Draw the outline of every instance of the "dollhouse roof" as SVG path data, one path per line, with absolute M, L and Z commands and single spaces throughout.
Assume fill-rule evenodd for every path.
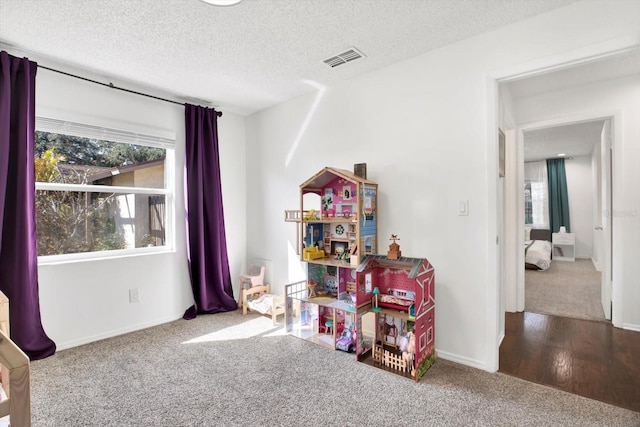
M 324 187 L 337 177 L 342 178 L 357 184 L 365 183 L 364 184 L 378 185 L 376 183 L 356 175 L 352 171 L 331 167 L 326 167 L 317 173 L 300 185 L 301 189 L 307 187 L 320 189 Z
M 419 274 L 421 265 L 425 262 L 428 263 L 428 260 L 421 258 L 402 257 L 397 260 L 390 260 L 384 255 L 365 255 L 358 267 L 356 271 L 361 272 L 371 267 L 371 262 L 377 262 L 378 266 L 382 267 L 389 266 L 398 269 L 408 270 L 407 277 L 410 278 L 416 278 Z

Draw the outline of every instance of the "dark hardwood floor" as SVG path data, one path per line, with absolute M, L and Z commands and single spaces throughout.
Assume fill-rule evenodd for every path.
M 499 371 L 523 379 L 557 388 L 568 392 L 640 412 L 640 333 L 613 327 L 609 322 L 583 320 L 525 312 L 523 313 L 506 313 L 505 326 L 505 337 L 500 347 L 499 360 Z

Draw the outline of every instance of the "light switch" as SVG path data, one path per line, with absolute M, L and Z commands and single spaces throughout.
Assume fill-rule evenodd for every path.
M 469 214 L 468 211 L 468 200 L 460 200 L 458 203 L 458 215 L 461 216 L 466 216 Z

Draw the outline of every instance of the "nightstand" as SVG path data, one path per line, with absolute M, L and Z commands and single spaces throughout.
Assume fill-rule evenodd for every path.
M 552 260 L 557 261 L 575 261 L 575 233 L 552 233 Z

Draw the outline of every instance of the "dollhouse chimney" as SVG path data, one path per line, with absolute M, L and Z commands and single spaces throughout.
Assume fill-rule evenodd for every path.
M 393 260 L 398 260 L 401 256 L 400 245 L 395 242 L 400 239 L 397 236 L 392 234 L 390 240 L 394 241 L 389 245 L 389 250 L 387 256 L 388 259 Z

